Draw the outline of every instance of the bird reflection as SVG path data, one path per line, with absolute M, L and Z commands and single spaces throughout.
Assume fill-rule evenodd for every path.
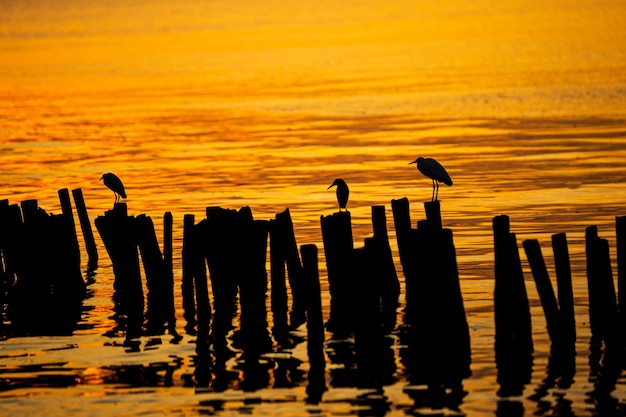
M 439 182 L 442 182 L 448 186 L 452 186 L 453 183 L 449 175 L 443 166 L 439 162 L 432 158 L 427 158 L 419 157 L 408 165 L 417 163 L 417 169 L 424 175 L 432 179 L 433 185 L 433 192 L 432 201 L 436 201 L 438 198 L 438 194 Z
M 122 181 L 115 174 L 111 173 L 104 173 L 100 179 L 103 180 L 104 185 L 114 192 L 115 198 L 115 204 L 119 201 L 120 197 L 126 199 L 127 197 Z
M 346 208 L 349 196 L 349 188 L 345 181 L 341 178 L 337 178 L 328 188 L 329 189 L 336 185 L 336 194 L 340 210 L 347 210 Z

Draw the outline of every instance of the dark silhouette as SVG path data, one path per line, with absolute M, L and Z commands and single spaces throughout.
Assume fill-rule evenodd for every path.
M 337 198 L 340 210 L 347 210 L 347 204 L 349 196 L 349 188 L 346 182 L 342 178 L 338 178 L 327 188 L 329 189 L 333 187 L 333 186 L 337 186 L 336 193 Z
M 453 183 L 449 175 L 443 166 L 439 162 L 432 158 L 427 158 L 419 157 L 408 165 L 417 163 L 417 169 L 424 175 L 432 179 L 433 185 L 433 192 L 432 201 L 436 201 L 438 198 L 438 194 L 439 182 L 442 182 L 448 186 L 452 186 Z
M 119 201 L 120 197 L 126 199 L 127 197 L 123 184 L 119 178 L 115 174 L 111 173 L 104 173 L 100 179 L 103 180 L 104 185 L 113 191 L 115 196 L 115 204 Z

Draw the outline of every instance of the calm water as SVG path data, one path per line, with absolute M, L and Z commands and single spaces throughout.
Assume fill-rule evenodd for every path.
M 97 181 L 103 172 L 116 172 L 126 184 L 130 214 L 151 214 L 160 230 L 163 212 L 172 211 L 175 221 L 175 269 L 178 322 L 183 341 L 172 345 L 168 335 L 155 347 L 146 338 L 140 352 L 126 353 L 121 338 L 104 336 L 112 327 L 112 269 L 97 234 L 101 261 L 90 289 L 81 326 L 72 337 L 11 338 L 0 342 L 0 414 L 13 415 L 129 415 L 411 415 L 425 414 L 403 390 L 407 383 L 401 367 L 382 399 L 352 388 L 330 387 L 319 406 L 305 406 L 305 380 L 290 388 L 263 388 L 245 393 L 236 382 L 224 393 L 197 392 L 189 381 L 193 373 L 194 337 L 185 334 L 179 293 L 182 216 L 188 212 L 202 218 L 205 206 L 251 207 L 256 218 L 267 219 L 289 207 L 298 244 L 322 244 L 318 217 L 336 211 L 334 192 L 325 190 L 336 177 L 344 177 L 351 187 L 350 204 L 356 245 L 371 235 L 370 206 L 386 205 L 393 251 L 398 259 L 389 201 L 406 196 L 411 200 L 413 220 L 424 218 L 421 202 L 430 199 L 431 183 L 406 164 L 420 155 L 435 157 L 446 165 L 455 186 L 440 188 L 444 225 L 453 229 L 463 294 L 472 340 L 472 376 L 464 381 L 465 396 L 456 414 L 493 415 L 508 404 L 523 407 L 527 415 L 596 415 L 589 361 L 589 337 L 584 249 L 584 227 L 595 224 L 615 255 L 614 218 L 626 214 L 626 7 L 622 1 L 436 1 L 208 1 L 80 2 L 0 0 L 0 197 L 15 203 L 35 197 L 47 211 L 59 212 L 58 188 L 82 188 L 92 220 L 113 205 L 113 194 Z M 542 310 L 522 250 L 532 314 L 535 349 L 532 379 L 522 396 L 507 400 L 498 397 L 494 350 L 492 217 L 507 213 L 518 239 L 539 238 L 552 276 L 550 234 L 566 231 L 570 245 L 578 331 L 575 381 L 567 390 L 545 386 L 549 346 Z M 610 397 L 623 410 L 626 403 L 626 380 L 621 377 Z M 324 259 L 320 259 L 324 311 L 327 319 L 329 300 Z M 290 353 L 308 369 L 305 345 L 301 343 Z

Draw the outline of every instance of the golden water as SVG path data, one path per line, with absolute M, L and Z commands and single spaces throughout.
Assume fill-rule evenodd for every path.
M 575 415 L 594 415 L 588 359 L 589 336 L 583 238 L 585 226 L 598 225 L 600 236 L 609 239 L 614 256 L 614 217 L 626 214 L 626 5 L 620 1 L 366 1 L 141 1 L 1 1 L 0 19 L 0 196 L 14 203 L 35 197 L 46 211 L 59 212 L 57 189 L 81 187 L 92 219 L 112 207 L 113 195 L 98 180 L 103 172 L 116 172 L 126 184 L 130 214 L 151 214 L 160 229 L 163 212 L 172 211 L 175 221 L 175 277 L 179 281 L 182 216 L 190 212 L 201 218 L 207 205 L 236 208 L 249 204 L 256 218 L 267 219 L 289 207 L 299 244 L 322 244 L 318 216 L 336 211 L 334 193 L 325 189 L 339 176 L 351 185 L 350 204 L 357 246 L 371 233 L 370 206 L 386 205 L 393 251 L 397 255 L 389 201 L 408 195 L 415 220 L 423 217 L 421 202 L 430 199 L 431 183 L 407 163 L 420 156 L 436 157 L 447 167 L 455 186 L 440 188 L 444 225 L 453 229 L 465 304 L 472 338 L 472 376 L 463 382 L 468 393 L 459 410 L 468 415 L 494 415 L 498 403 L 493 344 L 493 260 L 491 218 L 507 213 L 518 239 L 540 238 L 551 271 L 550 234 L 566 231 L 570 243 L 578 324 L 577 369 L 574 386 L 564 391 L 550 390 L 540 403 L 529 398 L 545 378 L 549 345 L 543 315 L 530 273 L 525 273 L 532 306 L 535 357 L 532 380 L 519 400 L 527 413 L 558 414 L 566 403 Z M 304 386 L 245 393 L 235 388 L 221 394 L 197 394 L 182 381 L 192 372 L 193 338 L 186 335 L 182 343 L 128 353 L 103 334 L 114 326 L 111 316 L 112 270 L 97 235 L 101 258 L 82 327 L 71 337 L 14 338 L 0 342 L 0 380 L 14 381 L 14 387 L 0 392 L 1 414 L 88 415 L 196 415 L 213 410 L 202 402 L 210 398 L 226 401 L 217 415 L 301 415 L 305 413 L 357 415 L 357 390 L 331 387 L 318 407 L 306 407 Z M 113 371 L 124 365 L 166 363 L 174 357 L 183 359 L 173 376 L 173 386 L 120 384 Z M 413 402 L 401 391 L 406 384 L 400 373 L 398 383 L 385 387 L 390 416 L 407 414 Z M 621 377 L 611 395 L 624 407 L 626 387 Z M 61 388 L 47 383 L 52 376 L 64 375 L 75 382 Z M 177 285 L 178 326 L 184 326 Z M 305 349 L 299 345 L 293 355 L 306 361 Z M 323 304 L 328 314 L 328 291 L 323 287 Z M 319 261 L 323 284 L 326 278 L 323 258 Z M 245 398 L 261 398 L 260 403 L 244 403 Z M 26 366 L 48 364 L 42 371 Z

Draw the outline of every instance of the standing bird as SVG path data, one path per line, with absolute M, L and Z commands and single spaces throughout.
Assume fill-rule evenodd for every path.
M 419 157 L 408 165 L 417 163 L 417 169 L 424 175 L 432 179 L 433 183 L 433 192 L 432 201 L 436 201 L 438 197 L 439 182 L 442 182 L 448 186 L 452 186 L 453 183 L 449 175 L 443 166 L 439 162 L 432 158 L 427 158 Z
M 127 198 L 123 183 L 121 181 L 115 174 L 111 173 L 104 173 L 100 179 L 103 180 L 104 185 L 114 192 L 115 196 L 115 204 L 119 201 L 120 197 Z
M 339 204 L 340 210 L 347 210 L 346 208 L 349 196 L 349 190 L 348 186 L 344 180 L 338 177 L 328 188 L 329 189 L 333 187 L 333 186 L 337 186 L 336 193 L 337 199 Z

